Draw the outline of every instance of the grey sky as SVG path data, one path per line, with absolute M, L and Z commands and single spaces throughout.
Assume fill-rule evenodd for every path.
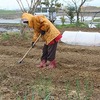
M 20 9 L 20 8 L 16 0 L 0 0 L 0 9 Z M 91 2 L 88 2 L 84 5 L 91 6 L 96 6 L 100 7 L 100 0 L 92 0 Z M 22 1 L 27 8 L 26 0 L 22 0 Z M 58 0 L 62 2 L 64 0 Z M 27 0 L 30 1 L 32 0 Z M 67 2 L 68 0 L 65 1 Z M 71 1 L 72 0 L 70 0 L 70 1 Z

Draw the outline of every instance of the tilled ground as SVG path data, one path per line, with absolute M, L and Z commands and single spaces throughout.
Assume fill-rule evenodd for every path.
M 51 91 L 50 100 L 68 100 L 66 92 L 67 91 L 66 87 L 68 82 L 70 83 L 70 88 L 68 93 L 71 100 L 78 100 L 77 93 L 77 87 L 79 86 L 80 91 L 79 95 L 81 100 L 85 100 L 87 99 L 82 99 L 89 93 L 89 89 L 92 95 L 90 99 L 91 100 L 100 100 L 100 47 L 95 47 L 75 46 L 67 45 L 63 43 L 60 42 L 58 45 L 56 57 L 57 64 L 57 68 L 53 69 L 43 68 L 41 69 L 36 67 L 40 60 L 41 54 L 42 52 L 43 42 L 39 41 L 35 47 L 29 53 L 21 64 L 18 64 L 18 62 L 23 56 L 29 48 L 31 44 L 30 45 L 31 40 L 21 40 L 23 39 L 16 40 L 14 37 L 13 39 L 6 41 L 1 41 L 0 46 L 0 100 L 16 100 L 17 95 L 18 96 L 22 97 L 22 100 L 25 93 L 27 90 L 27 95 L 28 100 L 33 100 L 31 99 L 32 95 L 32 89 L 31 89 L 33 86 L 34 90 L 35 100 L 43 100 L 45 94 L 44 90 L 48 88 L 48 91 Z M 41 90 L 41 92 L 39 95 L 39 90 Z M 84 89 L 87 86 L 87 90 Z M 85 83 L 89 84 L 89 85 L 85 85 L 87 84 Z M 76 85 L 79 84 L 78 86 Z

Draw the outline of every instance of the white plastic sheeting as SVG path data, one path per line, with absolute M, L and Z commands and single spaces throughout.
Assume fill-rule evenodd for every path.
M 61 41 L 67 44 L 78 45 L 91 46 L 100 46 L 100 33 L 98 32 L 89 32 L 75 31 L 65 31 L 62 35 Z

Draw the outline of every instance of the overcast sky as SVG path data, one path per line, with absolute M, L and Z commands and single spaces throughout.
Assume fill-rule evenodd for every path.
M 20 9 L 20 8 L 16 0 L 0 0 L 0 9 Z M 90 2 L 88 2 L 84 5 L 91 6 L 96 6 L 100 7 L 100 0 L 93 0 Z M 25 6 L 27 6 L 26 1 L 26 0 L 22 0 L 22 2 L 23 2 Z M 59 1 L 63 1 L 64 0 L 59 0 Z M 69 0 L 65 0 L 67 2 Z M 30 1 L 32 0 L 27 0 L 29 1 Z M 71 1 L 72 0 L 70 0 L 70 1 Z

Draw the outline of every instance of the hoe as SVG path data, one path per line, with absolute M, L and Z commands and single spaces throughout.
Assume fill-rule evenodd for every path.
M 22 62 L 26 56 L 33 47 L 31 46 L 25 54 L 18 62 L 18 63 L 22 63 Z M 41 36 L 41 33 L 34 43 L 33 46 L 35 45 Z

